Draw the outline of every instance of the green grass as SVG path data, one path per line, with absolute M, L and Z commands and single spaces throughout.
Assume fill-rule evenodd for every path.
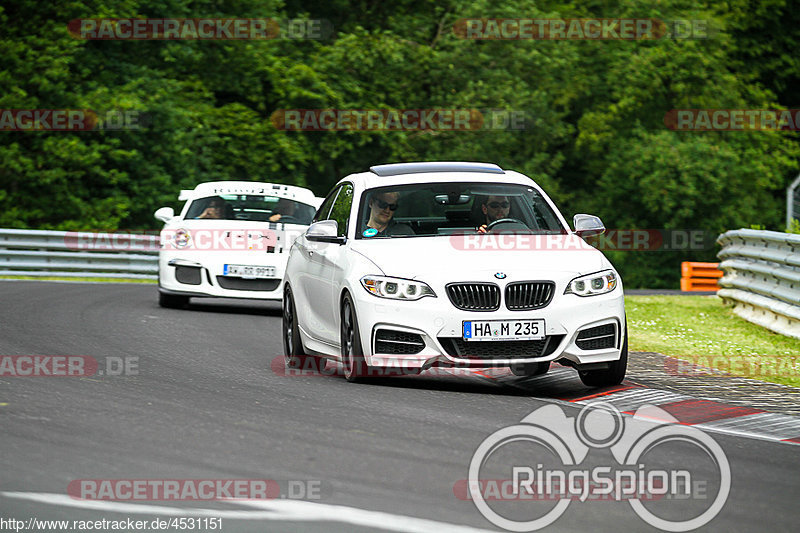
M 73 281 L 87 282 L 85 281 L 98 282 L 111 282 L 134 283 L 146 283 L 153 284 L 157 283 L 157 280 L 134 278 L 114 278 L 92 277 L 83 277 L 79 278 L 75 277 L 43 276 L 0 276 L 0 279 L 42 280 Z
M 800 387 L 800 340 L 774 333 L 740 318 L 716 296 L 626 296 L 626 309 L 630 334 L 629 350 L 656 352 L 717 369 L 727 371 L 731 374 Z

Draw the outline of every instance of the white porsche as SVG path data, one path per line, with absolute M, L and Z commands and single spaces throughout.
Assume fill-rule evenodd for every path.
M 178 200 L 187 201 L 177 217 L 171 207 L 161 207 L 154 216 L 165 223 L 162 230 L 159 257 L 159 302 L 162 307 L 181 308 L 193 297 L 255 298 L 269 300 L 281 300 L 283 292 L 282 282 L 289 249 L 293 240 L 308 227 L 322 199 L 316 197 L 311 190 L 295 186 L 256 182 L 224 181 L 199 184 L 194 190 L 182 190 Z
M 412 374 L 437 366 L 482 368 L 507 366 L 517 375 L 538 375 L 547 371 L 552 360 L 576 368 L 582 381 L 588 386 L 608 386 L 622 382 L 627 366 L 627 334 L 622 283 L 618 274 L 602 253 L 584 242 L 583 237 L 606 231 L 598 217 L 575 214 L 573 231 L 545 192 L 527 176 L 486 163 L 428 162 L 381 165 L 340 180 L 323 202 L 308 230 L 293 243 L 285 275 L 282 328 L 285 354 L 289 367 L 307 367 L 327 358 L 341 362 L 348 381 L 391 373 L 394 368 Z

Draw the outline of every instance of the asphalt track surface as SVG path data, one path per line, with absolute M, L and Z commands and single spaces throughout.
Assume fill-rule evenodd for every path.
M 469 502 L 454 496 L 454 484 L 466 478 L 471 457 L 485 437 L 544 406 L 554 406 L 575 417 L 581 408 L 562 400 L 563 394 L 587 392 L 576 376 L 548 386 L 550 375 L 520 379 L 516 387 L 479 378 L 442 376 L 382 379 L 366 384 L 352 384 L 337 376 L 284 376 L 273 360 L 282 355 L 279 304 L 195 299 L 187 310 L 160 309 L 153 285 L 0 281 L 0 355 L 86 355 L 104 362 L 106 357 L 126 358 L 137 363 L 137 374 L 47 378 L 0 377 L 0 518 L 88 520 L 185 516 L 221 516 L 223 531 L 443 531 L 467 528 L 498 530 Z M 703 531 L 796 531 L 800 515 L 800 446 L 714 433 L 730 464 L 732 479 L 728 502 Z M 84 479 L 275 479 L 284 491 L 290 481 L 310 480 L 320 488 L 319 498 L 262 502 L 85 502 L 67 496 L 69 482 Z M 628 502 L 573 502 L 548 531 L 657 531 L 634 514 Z M 705 469 L 703 458 L 675 448 L 663 459 L 688 469 Z M 587 466 L 608 464 L 609 456 L 585 460 Z

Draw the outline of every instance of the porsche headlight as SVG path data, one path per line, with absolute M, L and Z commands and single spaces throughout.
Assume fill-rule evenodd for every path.
M 383 298 L 402 300 L 417 300 L 426 296 L 436 297 L 434 291 L 426 284 L 422 282 L 399 278 L 373 275 L 363 276 L 361 280 L 362 286 L 373 295 Z
M 568 285 L 564 294 L 574 294 L 578 296 L 590 296 L 604 294 L 613 291 L 617 285 L 617 276 L 615 272 L 610 270 L 600 272 L 583 276 L 573 279 Z

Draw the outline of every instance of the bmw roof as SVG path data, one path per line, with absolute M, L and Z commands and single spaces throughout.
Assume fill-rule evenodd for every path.
M 499 166 L 489 163 L 465 162 L 411 162 L 409 163 L 400 163 L 379 165 L 370 167 L 371 172 L 379 176 L 390 176 L 417 173 L 442 172 L 475 172 L 501 174 L 505 173 Z
M 530 178 L 520 173 L 510 170 L 504 170 L 495 164 L 470 162 L 412 162 L 372 166 L 370 171 L 351 174 L 341 179 L 337 184 L 344 182 L 351 182 L 359 189 L 369 189 L 386 186 L 419 183 L 452 182 L 481 182 L 508 183 L 539 186 Z

